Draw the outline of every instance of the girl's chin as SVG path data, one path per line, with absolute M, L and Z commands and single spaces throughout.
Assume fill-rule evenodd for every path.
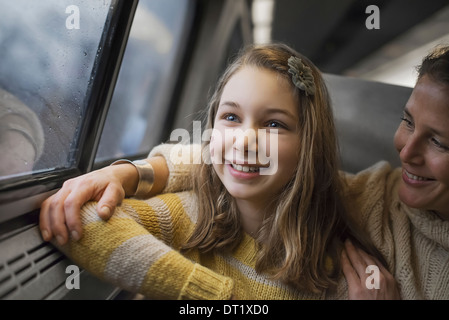
M 232 189 L 227 189 L 230 195 L 234 198 L 240 200 L 245 200 L 249 201 L 258 197 L 255 195 L 251 193 L 247 191 L 249 190 L 237 190 L 230 188 Z

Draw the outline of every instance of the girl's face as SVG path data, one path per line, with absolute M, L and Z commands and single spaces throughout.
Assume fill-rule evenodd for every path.
M 297 126 L 298 122 L 297 98 L 293 94 L 290 84 L 274 72 L 263 68 L 243 67 L 232 76 L 224 88 L 214 122 L 214 131 L 210 145 L 214 168 L 229 193 L 238 201 L 245 200 L 259 206 L 265 206 L 287 183 L 294 176 L 296 167 L 298 162 L 299 138 Z
M 424 76 L 417 83 L 404 109 L 403 121 L 397 130 L 394 141 L 400 156 L 403 170 L 402 181 L 399 188 L 399 197 L 403 202 L 411 207 L 435 211 L 444 219 L 449 220 L 449 87 L 435 82 L 431 78 Z

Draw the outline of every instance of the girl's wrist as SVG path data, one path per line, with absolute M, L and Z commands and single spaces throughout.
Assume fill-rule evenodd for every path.
M 126 163 L 125 162 L 118 164 L 120 163 L 111 164 L 106 170 L 112 170 L 112 174 L 114 178 L 118 180 L 122 187 L 125 192 L 125 196 L 128 197 L 134 196 L 136 192 L 137 187 L 139 179 L 138 170 L 130 163 Z
M 128 164 L 134 167 L 134 174 L 129 173 L 134 177 L 137 170 L 137 179 L 128 179 L 122 180 L 122 185 L 124 189 L 127 196 L 131 196 L 142 199 L 148 198 L 154 184 L 154 170 L 152 166 L 148 161 L 144 160 L 138 160 L 132 161 L 125 159 L 121 159 L 112 163 L 111 166 L 119 165 Z M 137 181 L 137 186 L 135 182 L 135 181 Z M 129 185 L 126 183 L 129 182 Z M 134 192 L 131 191 L 134 190 Z

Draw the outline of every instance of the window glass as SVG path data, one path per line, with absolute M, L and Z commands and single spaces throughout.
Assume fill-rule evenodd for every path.
M 179 70 L 180 54 L 184 48 L 187 35 L 190 31 L 190 20 L 192 13 L 190 9 L 192 2 L 185 0 L 140 0 L 135 15 L 118 79 L 96 157 L 96 161 L 103 161 L 123 157 L 129 157 L 148 153 L 153 145 L 161 142 L 164 124 L 169 116 L 169 107 Z
M 74 166 L 77 140 L 86 106 L 89 86 L 93 77 L 95 59 L 101 50 L 100 42 L 112 0 L 47 0 L 43 1 L 27 0 L 0 0 L 0 168 L 0 181 L 9 177 L 50 170 L 57 168 L 69 168 Z

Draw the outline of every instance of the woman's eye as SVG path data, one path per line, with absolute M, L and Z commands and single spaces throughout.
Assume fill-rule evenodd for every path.
M 435 138 L 431 138 L 432 143 L 438 148 L 442 150 L 447 151 L 449 150 L 449 147 L 448 147 L 444 145 L 438 140 Z
M 408 126 L 406 127 L 412 128 L 413 126 L 413 125 L 412 121 L 411 121 L 405 117 L 402 117 L 401 120 Z

